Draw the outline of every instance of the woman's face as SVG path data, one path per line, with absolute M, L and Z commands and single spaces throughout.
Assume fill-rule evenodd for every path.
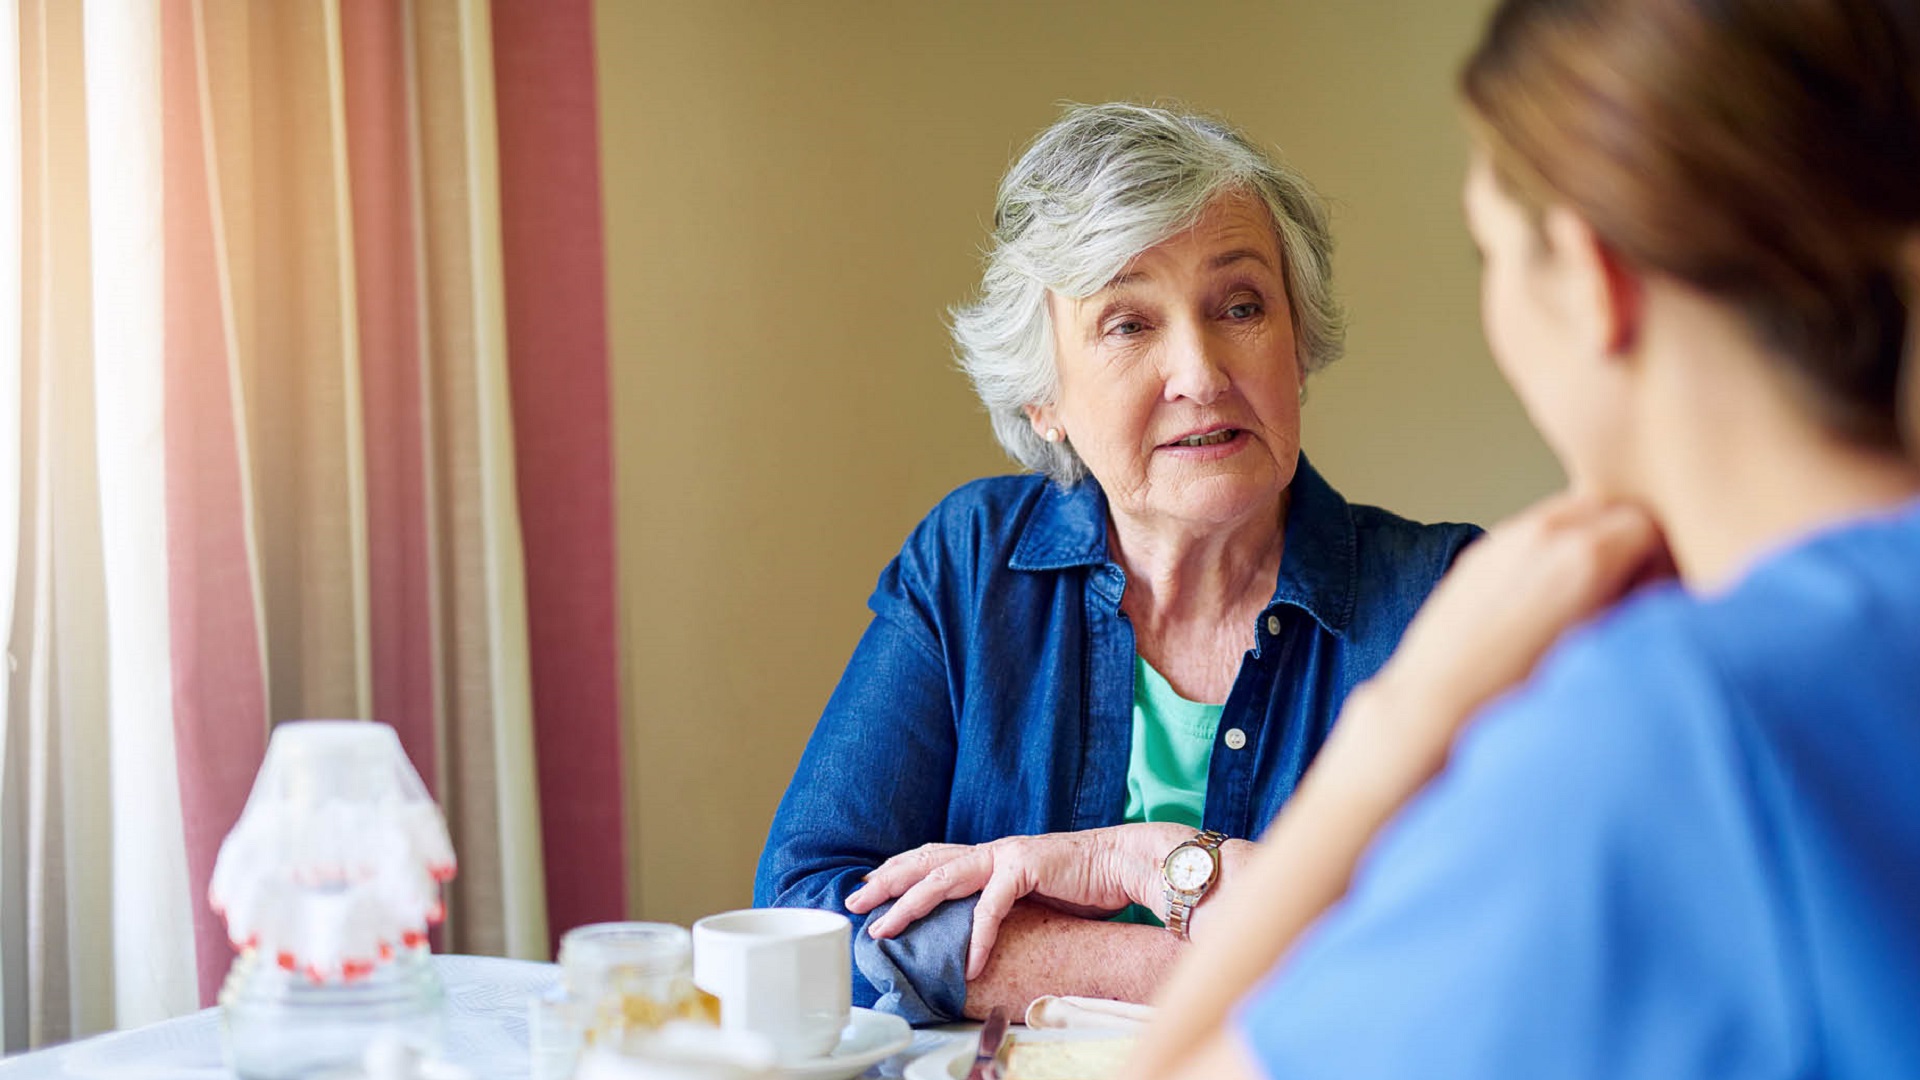
M 1592 252 L 1580 252 L 1550 228 L 1546 229 L 1501 187 L 1484 153 L 1476 153 L 1468 172 L 1463 199 L 1469 226 L 1482 260 L 1481 302 L 1484 333 L 1495 362 L 1576 488 L 1617 492 L 1620 488 L 1619 388 L 1604 361 L 1607 313 L 1602 306 L 1603 285 L 1594 278 L 1599 271 Z
M 1080 300 L 1048 294 L 1059 380 L 1056 401 L 1028 410 L 1037 433 L 1059 428 L 1104 489 L 1114 513 L 1155 525 L 1221 526 L 1276 511 L 1278 499 L 1293 478 L 1298 454 L 1300 379 L 1279 246 L 1268 212 L 1250 196 L 1230 195 L 1217 199 L 1189 229 L 1141 253 L 1101 290 Z

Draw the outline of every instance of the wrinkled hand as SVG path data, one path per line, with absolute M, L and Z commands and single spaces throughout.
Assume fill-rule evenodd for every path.
M 1638 507 L 1567 492 L 1545 500 L 1495 527 L 1466 550 L 1416 616 L 1396 652 L 1364 692 L 1377 707 L 1353 710 L 1354 730 L 1335 729 L 1343 769 L 1362 756 L 1371 760 L 1372 784 L 1399 804 L 1442 767 L 1459 728 L 1493 698 L 1524 681 L 1560 635 L 1614 604 L 1641 582 L 1672 575 L 1671 561 L 1654 521 Z
M 891 898 L 900 898 L 887 913 L 871 922 L 866 930 L 874 939 L 894 936 L 945 901 L 980 893 L 973 915 L 966 978 L 975 979 L 985 967 L 1002 924 L 1016 901 L 1026 896 L 1072 914 L 1104 917 L 1157 894 L 1158 868 L 1167 851 L 1191 834 L 1191 829 L 1164 823 L 1144 823 L 1072 832 L 1009 837 L 978 845 L 928 844 L 893 857 L 867 875 L 866 883 L 847 898 L 846 908 L 855 915 L 865 914 Z

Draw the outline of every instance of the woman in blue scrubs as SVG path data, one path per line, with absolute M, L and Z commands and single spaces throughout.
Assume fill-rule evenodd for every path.
M 1912 366 L 1920 205 L 1920 6 L 1909 0 L 1504 0 L 1463 72 L 1474 146 L 1464 204 L 1483 263 L 1483 317 L 1492 354 L 1568 472 L 1571 489 L 1498 528 L 1460 560 L 1379 675 L 1351 696 L 1333 738 L 1168 985 L 1131 1073 L 1137 1077 L 1920 1077 L 1920 496 L 1920 470 L 1899 432 L 1902 355 Z

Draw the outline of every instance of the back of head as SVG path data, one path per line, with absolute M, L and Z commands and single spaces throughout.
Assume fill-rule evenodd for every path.
M 1831 432 L 1868 446 L 1892 446 L 1899 440 L 1898 387 L 1913 303 L 1913 238 L 1920 229 L 1920 7 L 1911 0 L 1503 0 L 1463 72 L 1462 87 L 1475 128 L 1503 184 L 1526 205 L 1566 204 L 1630 263 L 1701 289 L 1735 310 Z
M 1908 321 L 1908 338 L 1903 376 L 1905 387 L 1902 403 L 1904 422 L 1904 438 L 1910 454 L 1920 459 L 1920 318 L 1910 317 Z M 1920 236 L 1916 236 L 1907 248 L 1906 279 L 1909 313 L 1920 311 Z

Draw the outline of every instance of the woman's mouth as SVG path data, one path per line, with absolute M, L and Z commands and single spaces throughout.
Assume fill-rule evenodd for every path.
M 1191 436 L 1166 444 L 1170 447 L 1180 447 L 1185 448 L 1215 446 L 1230 442 L 1240 434 L 1240 429 L 1224 428 Z

